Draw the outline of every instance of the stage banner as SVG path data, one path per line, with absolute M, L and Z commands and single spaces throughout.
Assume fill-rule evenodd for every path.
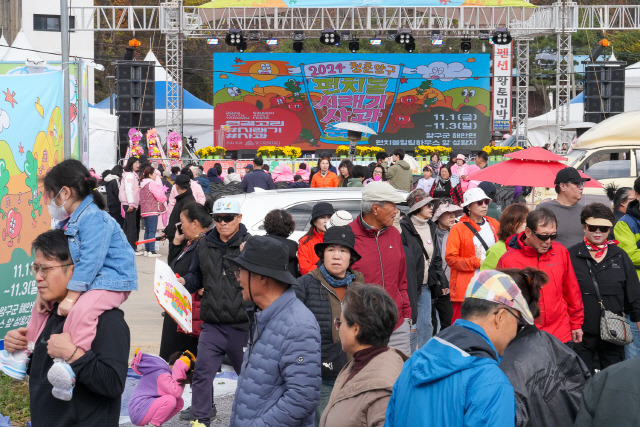
M 315 54 L 214 53 L 214 131 L 226 127 L 224 145 L 228 150 L 255 149 L 264 145 L 282 146 L 295 145 L 305 151 L 332 149 L 346 143 L 346 131 L 334 128 L 336 123 L 346 121 L 362 123 L 377 131 L 377 136 L 363 135 L 361 144 L 411 149 L 417 145 L 457 147 L 470 151 L 486 145 L 489 139 L 490 71 L 490 54 Z
M 48 170 L 63 159 L 62 108 L 62 72 L 15 75 L 0 75 L 0 226 L 2 237 L 0 243 L 0 340 L 8 330 L 27 325 L 37 290 L 34 278 L 29 268 L 34 259 L 31 249 L 31 243 L 37 235 L 51 228 L 51 221 L 47 208 L 49 200 L 44 193 L 42 179 Z
M 493 44 L 493 85 L 492 89 L 493 121 L 492 125 L 493 131 L 511 132 L 512 76 L 513 69 L 512 62 L 512 43 L 505 45 Z

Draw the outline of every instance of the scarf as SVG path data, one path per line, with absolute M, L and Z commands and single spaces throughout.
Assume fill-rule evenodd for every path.
M 436 184 L 436 191 L 445 191 L 447 190 L 446 186 L 448 182 L 449 184 L 450 179 L 445 180 L 441 178 L 441 179 L 438 180 Z
M 595 258 L 598 258 L 602 256 L 610 244 L 617 245 L 620 243 L 616 240 L 608 240 L 604 242 L 604 243 L 600 245 L 596 245 L 590 242 L 585 237 L 584 242 L 586 246 L 589 251 L 596 251 L 595 256 Z
M 322 275 L 329 285 L 333 287 L 345 287 L 352 283 L 355 278 L 355 274 L 354 274 L 347 270 L 345 277 L 341 279 L 337 279 L 330 274 L 326 269 L 323 262 L 318 268 Z

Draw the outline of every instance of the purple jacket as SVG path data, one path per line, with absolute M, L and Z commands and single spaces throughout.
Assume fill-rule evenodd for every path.
M 130 400 L 128 409 L 131 422 L 137 426 L 141 423 L 155 399 L 165 395 L 172 395 L 176 397 L 181 397 L 185 387 L 177 381 L 185 379 L 188 368 L 186 364 L 181 360 L 176 361 L 171 372 L 168 363 L 158 356 L 143 353 L 139 352 L 132 362 L 131 366 L 134 371 L 142 377 L 134 390 Z

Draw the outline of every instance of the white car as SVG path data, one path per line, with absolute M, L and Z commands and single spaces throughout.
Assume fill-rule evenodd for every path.
M 241 203 L 242 221 L 252 235 L 262 235 L 266 233 L 263 226 L 263 220 L 267 213 L 274 209 L 283 209 L 292 215 L 296 225 L 295 229 L 289 239 L 297 241 L 309 231 L 312 210 L 315 204 L 321 202 L 328 202 L 332 204 L 335 210 L 345 210 L 351 213 L 354 218 L 360 213 L 360 206 L 362 195 L 362 188 L 315 188 L 311 189 L 284 189 L 264 191 L 257 190 L 257 192 L 224 196 L 237 199 Z M 397 191 L 406 198 L 409 194 L 404 191 Z M 400 209 L 407 210 L 406 206 L 399 206 Z

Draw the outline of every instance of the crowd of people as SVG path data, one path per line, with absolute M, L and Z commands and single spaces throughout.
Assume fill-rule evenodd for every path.
M 46 173 L 44 187 L 56 228 L 37 237 L 32 246 L 36 259 L 31 268 L 39 290 L 28 327 L 8 331 L 0 358 L 1 371 L 19 380 L 29 374 L 32 426 L 117 425 L 128 365 L 143 377 L 128 403 L 131 420 L 138 425 L 160 425 L 177 415 L 197 426 L 209 426 L 217 417 L 212 383 L 225 358 L 239 376 L 230 425 L 326 426 L 493 425 L 541 426 L 634 424 L 639 421 L 632 399 L 640 390 L 633 374 L 640 372 L 640 248 L 640 177 L 632 188 L 608 189 L 614 208 L 598 203 L 580 204 L 585 179 L 572 167 L 559 171 L 555 181 L 556 199 L 539 204 L 533 211 L 519 201 L 520 188 L 505 207 L 496 203 L 496 185 L 467 179 L 476 170 L 487 166 L 486 156 L 478 155 L 473 166 L 460 154 L 447 166 L 435 155 L 415 184 L 402 150 L 395 150 L 390 158 L 383 153 L 368 168 L 343 160 L 333 172 L 330 158 L 324 158 L 304 177 L 283 166 L 267 172 L 257 157 L 242 180 L 231 168 L 224 176 L 217 165 L 206 172 L 197 166 L 165 170 L 136 157 L 102 175 L 103 195 L 97 179 L 77 160 L 65 160 Z M 183 331 L 170 316 L 164 316 L 159 357 L 138 351 L 129 365 L 129 330 L 119 307 L 138 286 L 135 256 L 160 257 L 154 239 L 168 239 L 168 263 L 193 299 L 193 332 Z M 237 184 L 244 192 L 274 189 L 281 182 L 293 187 L 362 187 L 360 214 L 355 218 L 326 201 L 314 205 L 307 233 L 297 242 L 290 239 L 296 223 L 286 210 L 265 211 L 264 236 L 252 236 L 242 222 L 242 207 L 236 198 L 211 198 L 212 187 Z M 191 383 L 192 403 L 186 410 L 181 396 L 186 383 Z M 136 242 L 147 239 L 143 251 Z

